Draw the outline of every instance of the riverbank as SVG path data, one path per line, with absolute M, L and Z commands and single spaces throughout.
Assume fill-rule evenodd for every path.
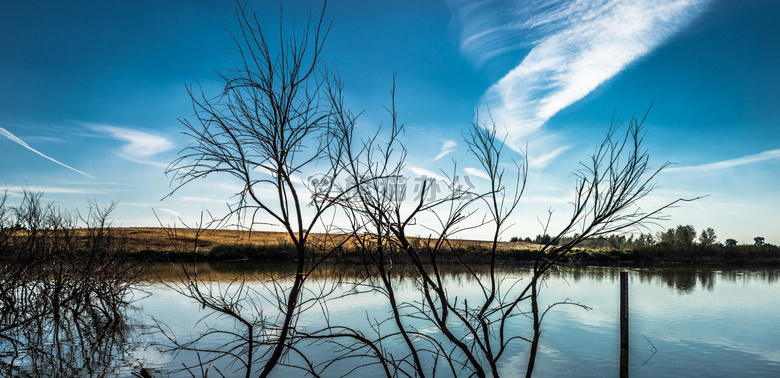
M 112 228 L 114 232 L 122 238 L 127 256 L 132 259 L 158 261 L 175 260 L 224 261 L 246 260 L 284 262 L 296 260 L 295 251 L 286 234 L 281 232 L 225 230 L 210 230 L 199 232 L 188 229 L 149 228 Z M 662 244 L 658 244 L 631 250 L 578 248 L 564 255 L 560 262 L 572 264 L 652 264 L 667 263 L 721 265 L 780 265 L 780 248 L 772 245 L 755 246 L 751 245 L 726 246 L 720 245 L 705 246 L 693 245 L 686 249 L 671 248 Z M 451 263 L 460 262 L 476 264 L 489 262 L 490 242 L 470 240 L 454 240 L 448 252 L 437 255 L 439 263 Z M 535 260 L 542 246 L 537 244 L 525 242 L 499 242 L 496 258 L 499 263 L 527 263 Z M 332 252 L 322 247 L 316 248 L 312 258 L 319 258 L 328 253 L 328 260 L 359 264 L 366 263 L 369 257 L 354 242 L 348 241 Z M 344 241 L 346 235 L 332 235 L 312 234 L 312 246 L 323 246 L 327 240 L 331 244 Z
M 180 228 L 175 229 L 144 227 L 140 228 L 104 228 L 100 237 L 96 237 L 94 229 L 76 229 L 68 232 L 70 240 L 67 248 L 88 252 L 94 248 L 93 244 L 110 239 L 113 245 L 112 250 L 127 259 L 137 261 L 235 261 L 246 260 L 274 262 L 287 262 L 296 260 L 295 248 L 286 233 L 280 232 L 227 230 L 196 230 Z M 576 248 L 564 255 L 559 261 L 566 264 L 599 265 L 638 264 L 662 264 L 667 263 L 713 265 L 780 265 L 780 248 L 768 244 L 760 246 L 749 245 L 724 246 L 719 244 L 708 246 L 692 245 L 687 248 L 674 248 L 664 244 L 657 244 L 631 250 Z M 309 242 L 313 249 L 309 254 L 312 260 L 326 259 L 330 261 L 357 264 L 369 263 L 372 257 L 363 250 L 353 238 L 349 239 L 347 235 L 333 235 L 311 234 Z M 477 264 L 489 263 L 492 244 L 486 241 L 468 240 L 451 240 L 448 248 L 441 251 L 436 255 L 436 262 L 444 264 L 456 263 Z M 534 262 L 543 245 L 522 242 L 499 242 L 497 246 L 496 262 L 505 264 Z M 404 255 L 400 254 L 394 259 L 394 263 L 404 263 Z M 24 230 L 15 232 L 18 237 L 30 236 Z M 425 239 L 414 239 L 413 242 L 425 245 Z

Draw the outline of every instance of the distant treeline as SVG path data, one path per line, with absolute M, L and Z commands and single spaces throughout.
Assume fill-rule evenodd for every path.
M 702 247 L 725 246 L 729 247 L 740 246 L 775 247 L 766 242 L 764 237 L 758 236 L 753 239 L 753 243 L 740 244 L 737 240 L 729 238 L 722 243 L 718 241 L 714 229 L 706 228 L 698 235 L 693 225 L 678 225 L 677 227 L 653 234 L 640 233 L 636 238 L 633 234 L 627 236 L 623 234 L 614 234 L 599 238 L 590 239 L 576 245 L 582 248 L 610 249 L 623 250 L 632 250 L 645 247 L 658 246 L 674 249 L 687 249 L 695 246 Z M 576 234 L 572 236 L 565 236 L 554 242 L 549 234 L 545 234 L 530 238 L 512 237 L 509 242 L 517 242 L 522 241 L 544 245 L 550 244 L 559 245 L 565 244 L 577 238 Z
M 581 242 L 561 259 L 562 262 L 590 264 L 635 263 L 667 263 L 740 264 L 780 264 L 780 248 L 765 242 L 764 237 L 755 237 L 752 244 L 741 244 L 732 238 L 720 243 L 713 228 L 707 228 L 698 233 L 692 225 L 680 225 L 675 228 L 653 234 L 626 235 L 614 234 Z M 189 247 L 168 249 L 147 248 L 126 244 L 129 240 L 119 231 L 101 227 L 106 234 L 100 233 L 97 239 L 84 232 L 74 233 L 77 223 L 72 217 L 78 218 L 78 214 L 72 214 L 54 208 L 49 204 L 46 210 L 60 215 L 69 221 L 56 224 L 60 234 L 69 235 L 71 253 L 90 255 L 89 250 L 111 239 L 115 256 L 137 261 L 238 261 L 243 260 L 285 262 L 296 261 L 295 247 L 290 243 L 282 240 L 272 243 L 235 243 L 221 244 L 199 249 Z M 0 205 L 0 250 L 8 252 L 0 254 L 7 257 L 10 250 L 27 250 L 19 244 L 21 240 L 37 234 L 42 226 L 35 222 L 54 217 L 30 216 L 39 210 L 9 206 L 3 201 Z M 510 242 L 526 241 L 538 246 L 521 245 L 500 250 L 496 256 L 498 262 L 508 263 L 533 261 L 542 245 L 560 245 L 573 241 L 577 235 L 565 236 L 556 241 L 548 234 L 525 238 L 513 237 Z M 442 263 L 465 262 L 472 264 L 483 263 L 489 248 L 483 242 L 463 242 L 453 244 L 449 251 L 439 257 Z M 329 256 L 332 261 L 358 264 L 365 263 L 365 257 L 359 248 L 345 246 Z M 27 193 L 23 202 L 42 207 L 40 194 Z M 311 258 L 319 258 L 324 252 L 312 245 Z M 102 223 L 113 208 L 113 204 L 102 216 Z M 112 238 L 105 238 L 108 232 Z
M 619 249 L 610 244 L 593 244 L 594 246 L 581 246 L 565 254 L 561 259 L 561 263 L 586 264 L 647 264 L 670 263 L 746 265 L 780 265 L 780 248 L 767 243 L 759 245 L 728 245 L 720 243 L 705 244 L 700 242 L 681 244 L 674 242 L 655 242 L 641 245 L 628 236 L 622 243 L 614 243 L 623 247 Z M 222 261 L 290 262 L 295 261 L 294 249 L 290 243 L 280 242 L 276 244 L 221 244 L 198 252 L 190 251 L 169 252 L 159 253 L 151 250 L 136 253 L 136 257 L 147 260 L 173 260 Z M 489 262 L 488 256 L 489 248 L 482 243 L 475 242 L 471 243 L 464 242 L 447 250 L 437 257 L 440 262 L 446 264 L 456 263 L 481 264 Z M 540 250 L 540 247 L 526 246 L 502 249 L 496 252 L 496 262 L 506 264 L 534 262 Z M 368 264 L 367 256 L 361 249 L 345 247 L 330 256 L 329 261 L 357 265 Z M 403 265 L 407 262 L 400 255 L 395 264 Z M 321 256 L 322 251 L 312 250 L 311 256 Z M 612 239 L 622 239 L 617 236 Z
M 607 261 L 652 263 L 667 262 L 696 263 L 757 264 L 780 264 L 780 247 L 765 242 L 765 237 L 755 237 L 752 244 L 742 244 L 730 238 L 720 243 L 713 228 L 707 228 L 698 233 L 692 225 L 677 225 L 679 226 L 655 234 L 623 235 L 614 234 L 601 238 L 587 240 L 576 245 L 584 251 L 574 252 L 571 257 L 578 255 L 579 259 L 571 259 L 577 261 Z M 515 242 L 524 241 L 542 245 L 551 244 L 564 244 L 575 239 L 576 235 L 562 238 L 556 242 L 550 235 L 537 235 L 534 239 L 514 237 L 509 241 Z

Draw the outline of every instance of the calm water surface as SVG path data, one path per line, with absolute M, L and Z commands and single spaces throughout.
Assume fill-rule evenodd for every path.
M 568 300 L 588 306 L 590 311 L 574 306 L 557 306 L 548 313 L 542 326 L 542 338 L 534 375 L 541 377 L 596 377 L 617 376 L 619 365 L 619 271 L 628 270 L 630 279 L 630 375 L 634 377 L 685 376 L 730 377 L 741 376 L 780 377 L 780 268 L 719 269 L 678 267 L 643 268 L 590 267 L 564 267 L 548 277 L 542 292 L 542 304 Z M 186 372 L 171 372 L 197 359 L 197 355 L 183 352 L 177 355 L 160 351 L 158 344 L 165 341 L 154 329 L 155 320 L 163 322 L 179 339 L 186 340 L 208 326 L 229 327 L 232 323 L 213 317 L 203 318 L 209 312 L 164 284 L 151 283 L 136 294 L 137 300 L 129 314 L 138 325 L 138 345 L 123 363 L 122 372 L 129 375 L 130 369 L 143 367 L 155 371 L 155 376 L 191 376 Z M 380 295 L 369 294 L 337 300 L 329 304 L 330 317 L 349 325 L 365 324 L 366 316 L 385 317 L 388 309 Z M 524 371 L 528 353 L 526 343 L 516 344 L 503 359 L 501 376 L 515 376 Z M 448 276 L 449 290 L 458 290 L 459 296 L 479 298 L 472 280 L 465 274 L 453 273 Z M 315 309 L 303 316 L 298 325 L 313 327 L 322 323 L 322 313 Z M 399 286 L 400 297 L 415 298 L 416 288 L 412 279 Z M 519 320 L 512 325 L 511 332 L 529 336 L 530 323 Z M 523 268 L 507 268 L 504 274 L 521 279 L 528 275 Z M 380 371 L 367 369 L 356 376 L 381 376 Z M 226 340 L 217 338 L 210 341 L 215 347 Z M 231 272 L 221 272 L 221 279 L 229 278 Z M 291 374 L 281 369 L 277 377 Z M 232 369 L 224 367 L 226 375 Z

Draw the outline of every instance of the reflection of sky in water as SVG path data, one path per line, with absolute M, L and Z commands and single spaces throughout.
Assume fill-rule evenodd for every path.
M 774 376 L 780 368 L 780 331 L 777 326 L 776 315 L 780 309 L 780 303 L 777 299 L 777 271 L 719 271 L 687 269 L 656 271 L 632 270 L 630 285 L 630 338 L 631 346 L 630 363 L 632 376 L 745 376 Z M 551 278 L 543 295 L 548 300 L 567 298 L 587 304 L 593 310 L 585 311 L 571 307 L 562 307 L 550 315 L 543 326 L 543 344 L 550 345 L 553 363 L 547 364 L 539 360 L 538 376 L 617 376 L 618 342 L 618 278 L 596 274 L 589 278 L 585 277 L 568 287 L 561 279 Z M 658 353 L 652 355 L 653 345 Z
M 630 269 L 630 333 L 631 341 L 630 370 L 633 377 L 678 376 L 771 376 L 780 369 L 780 330 L 777 326 L 776 314 L 780 312 L 780 303 L 777 299 L 779 270 Z M 617 376 L 619 349 L 618 342 L 619 268 L 565 268 L 546 279 L 541 296 L 542 305 L 567 300 L 589 306 L 591 311 L 570 305 L 555 306 L 546 316 L 534 376 L 547 377 Z M 164 321 L 181 337 L 187 337 L 208 324 L 219 324 L 220 320 L 212 318 L 202 319 L 204 315 L 196 304 L 159 285 L 149 288 L 153 295 L 140 301 L 144 313 Z M 369 325 L 387 317 L 390 313 L 383 294 L 369 293 L 337 299 L 327 304 L 331 324 L 357 326 L 369 331 Z M 526 342 L 520 341 L 510 347 L 500 364 L 501 376 L 514 375 L 525 370 L 528 349 Z M 448 292 L 462 303 L 466 299 L 471 307 L 477 306 L 481 291 L 461 274 L 447 279 Z M 311 330 L 326 323 L 318 306 L 300 320 L 299 324 Z M 531 337 L 531 322 L 519 316 L 509 327 L 509 335 Z M 420 301 L 420 296 L 412 280 L 398 286 L 398 298 L 407 301 Z M 178 364 L 194 357 L 184 354 L 172 361 L 151 352 L 146 359 L 150 364 Z M 429 324 L 409 321 L 427 336 L 441 333 Z M 394 324 L 386 322 L 384 332 L 395 331 Z M 374 376 L 373 371 L 361 371 L 359 376 Z M 509 276 L 524 277 L 522 271 Z

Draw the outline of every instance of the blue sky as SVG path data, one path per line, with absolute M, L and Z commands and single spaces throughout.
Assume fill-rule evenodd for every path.
M 323 58 L 342 78 L 349 108 L 363 112 L 360 125 L 368 131 L 387 119 L 383 106 L 389 105 L 393 74 L 397 74 L 397 106 L 411 154 L 406 167 L 409 177 L 452 170 L 452 159 L 458 161 L 458 172 L 478 187 L 484 183 L 461 138 L 478 108 L 488 107 L 505 134 L 509 152 L 527 148 L 530 165 L 529 187 L 512 227 L 504 236 L 533 236 L 541 232 L 540 220 L 553 210 L 552 227 L 566 219 L 577 161 L 585 160 L 606 132 L 613 113 L 625 120 L 642 115 L 649 109 L 647 145 L 655 168 L 667 161 L 676 163 L 658 177 L 659 188 L 642 205 L 645 209 L 682 197 L 709 196 L 668 211 L 671 219 L 660 227 L 690 224 L 697 228 L 714 227 L 721 242 L 729 237 L 748 244 L 756 235 L 780 244 L 780 89 L 780 3 L 773 1 L 662 0 L 542 1 L 369 1 L 331 0 L 325 17 L 333 22 Z M 14 193 L 23 187 L 44 190 L 46 198 L 71 209 L 84 208 L 88 200 L 120 202 L 113 220 L 119 226 L 157 225 L 152 207 L 165 223 L 196 218 L 203 209 L 223 214 L 237 183 L 218 177 L 194 184 L 161 201 L 172 190 L 163 170 L 188 142 L 179 120 L 194 115 L 184 85 L 200 82 L 207 93 L 216 94 L 220 83 L 214 71 L 228 66 L 232 44 L 229 31 L 237 28 L 233 1 L 25 1 L 0 4 L 0 183 Z M 248 1 L 269 31 L 279 27 L 279 1 Z M 318 1 L 282 2 L 285 20 L 302 22 Z M 463 237 L 481 237 L 478 231 Z

